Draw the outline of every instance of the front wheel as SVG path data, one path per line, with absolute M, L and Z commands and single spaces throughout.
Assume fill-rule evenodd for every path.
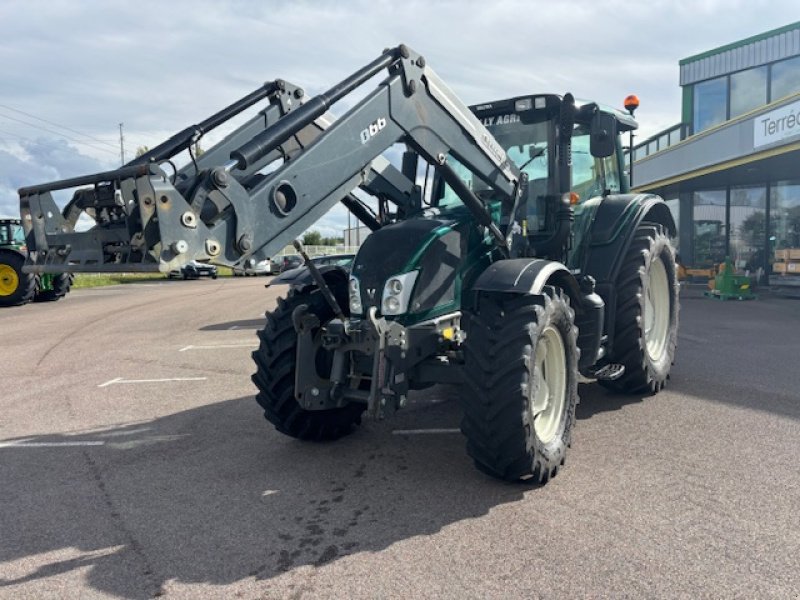
M 15 306 L 28 303 L 34 298 L 36 283 L 34 274 L 24 273 L 22 269 L 25 259 L 23 255 L 13 250 L 0 250 L 0 306 Z
M 467 439 L 467 451 L 480 469 L 496 477 L 509 480 L 532 479 L 542 484 L 553 478 L 564 463 L 574 421 L 577 401 L 578 364 L 577 331 L 568 297 L 560 290 L 547 285 L 541 295 L 529 296 L 487 294 L 480 297 L 478 309 L 466 315 L 465 365 L 464 370 L 466 383 L 463 390 L 464 414 L 461 429 Z
M 318 441 L 337 439 L 351 432 L 360 422 L 366 405 L 353 403 L 337 408 L 322 410 L 307 410 L 301 407 L 295 396 L 295 379 L 298 337 L 292 321 L 292 312 L 301 305 L 307 306 L 309 311 L 318 317 L 321 324 L 327 323 L 335 316 L 318 288 L 310 291 L 291 290 L 286 298 L 279 298 L 277 310 L 267 313 L 267 322 L 263 330 L 258 332 L 260 347 L 251 354 L 258 368 L 252 379 L 258 389 L 256 400 L 264 410 L 265 418 L 275 426 L 278 431 L 295 438 Z M 319 345 L 316 351 L 316 361 L 318 373 L 321 378 L 329 378 L 331 359 L 330 353 Z M 333 290 L 341 306 L 346 306 L 346 287 L 334 286 Z
M 75 277 L 70 273 L 64 273 L 51 276 L 50 290 L 38 290 L 33 301 L 40 302 L 49 302 L 56 301 L 64 297 L 70 290 Z
M 598 382 L 612 391 L 635 394 L 655 393 L 663 388 L 670 372 L 676 350 L 679 310 L 679 287 L 674 249 L 662 226 L 653 224 L 644 224 L 637 229 L 634 239 L 622 265 L 617 281 L 617 301 L 612 354 L 609 358 L 610 362 L 621 364 L 626 368 L 620 379 Z

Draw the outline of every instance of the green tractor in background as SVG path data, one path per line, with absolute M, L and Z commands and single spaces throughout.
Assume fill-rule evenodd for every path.
M 16 219 L 0 219 L 0 307 L 18 306 L 32 301 L 43 302 L 59 300 L 69 292 L 74 277 L 69 273 L 35 275 L 31 273 L 24 273 L 22 269 L 26 259 L 27 253 L 24 231 L 20 221 Z

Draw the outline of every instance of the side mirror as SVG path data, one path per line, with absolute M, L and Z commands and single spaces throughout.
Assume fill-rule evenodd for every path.
M 590 131 L 590 151 L 593 156 L 601 158 L 611 156 L 616 152 L 617 124 L 616 118 L 611 114 L 599 111 L 597 111 L 592 119 Z

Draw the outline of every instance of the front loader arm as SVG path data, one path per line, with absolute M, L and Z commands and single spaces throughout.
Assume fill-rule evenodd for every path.
M 170 270 L 192 259 L 207 260 L 224 265 L 239 265 L 246 257 L 268 258 L 312 225 L 339 201 L 352 208 L 359 218 L 373 229 L 381 225 L 352 193 L 358 188 L 393 203 L 405 214 L 420 208 L 419 188 L 380 155 L 392 145 L 401 141 L 440 171 L 482 225 L 486 226 L 503 247 L 506 243 L 485 206 L 456 176 L 446 161 L 451 155 L 490 185 L 510 212 L 521 195 L 519 173 L 487 130 L 426 65 L 423 58 L 402 45 L 386 52 L 337 86 L 303 104 L 287 102 L 287 87 L 273 91 L 268 108 L 197 160 L 170 177 L 161 166 L 165 157 L 157 155 L 151 163 L 138 162 L 112 172 L 20 190 L 22 214 L 30 250 L 30 272 Z M 94 216 L 99 224 L 87 232 L 73 233 L 75 209 L 62 218 L 49 192 L 86 183 L 95 187 L 77 191 L 71 205 Z M 339 120 L 332 121 L 327 113 L 329 106 L 387 67 L 390 76 Z M 271 172 L 264 168 L 277 160 L 284 164 Z
M 303 90 L 284 81 L 278 80 L 267 84 L 199 124 L 187 128 L 117 170 L 20 189 L 20 208 L 29 250 L 27 271 L 40 273 L 87 272 L 168 271 L 191 259 L 210 260 L 231 266 L 253 254 L 224 246 L 226 239 L 242 240 L 242 248 L 251 236 L 250 199 L 218 189 L 218 165 L 226 163 L 231 152 L 279 121 L 302 104 Z M 226 177 L 236 190 L 248 191 L 266 176 L 262 173 L 271 163 L 288 161 L 323 132 L 334 120 L 331 114 L 322 114 L 258 160 Z M 364 190 L 403 207 L 409 206 L 416 187 L 384 159 L 369 166 Z M 264 98 L 270 100 L 266 108 L 178 171 L 171 160 L 177 153 L 191 148 L 203 135 Z M 373 230 L 381 225 L 356 197 L 342 199 L 359 219 Z M 69 202 L 61 212 L 52 197 L 53 192 L 79 187 Z M 88 231 L 76 232 L 75 228 L 82 213 L 97 223 Z
M 504 150 L 469 110 L 426 65 L 424 59 L 404 46 L 387 51 L 377 59 L 324 94 L 317 96 L 273 128 L 268 129 L 232 154 L 231 168 L 244 168 L 279 143 L 296 128 L 303 126 L 335 102 L 384 68 L 389 68 L 389 77 L 292 161 L 261 182 L 252 195 L 273 214 L 263 211 L 258 216 L 256 247 L 266 253 L 283 245 L 286 239 L 297 235 L 327 211 L 344 195 L 365 181 L 367 166 L 395 143 L 402 142 L 415 150 L 424 160 L 447 173 L 447 158 L 451 154 L 480 177 L 513 205 L 519 194 L 519 172 L 507 158 Z M 469 208 L 480 215 L 478 221 L 491 226 L 491 220 L 483 204 L 463 186 L 460 191 L 451 177 L 450 182 Z
M 326 93 L 316 97 L 274 127 L 268 129 L 231 155 L 232 161 L 225 168 L 231 172 L 247 167 L 299 128 L 303 127 L 334 102 L 384 68 L 389 68 L 389 77 L 309 146 L 251 190 L 252 199 L 261 209 L 252 213 L 254 238 L 253 246 L 260 254 L 268 255 L 281 248 L 325 214 L 335 203 L 368 180 L 368 169 L 381 154 L 399 141 L 413 148 L 427 162 L 443 169 L 451 154 L 483 179 L 513 206 L 519 192 L 519 172 L 508 160 L 503 149 L 472 114 L 425 64 L 424 59 L 402 46 L 389 51 Z M 488 213 L 473 194 L 471 209 Z

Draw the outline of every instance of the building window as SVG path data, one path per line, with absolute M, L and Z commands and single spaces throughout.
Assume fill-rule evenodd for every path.
M 680 250 L 679 236 L 680 228 L 680 203 L 679 198 L 675 197 L 665 199 L 665 202 L 670 211 L 677 229 L 678 231 L 678 235 L 676 235 L 674 241 L 677 249 Z
M 709 190 L 694 192 L 693 197 L 693 228 L 692 245 L 693 255 L 690 261 L 691 266 L 698 268 L 713 268 L 724 260 L 726 256 L 726 190 Z
M 730 119 L 757 108 L 767 103 L 767 67 L 763 66 L 735 73 L 730 76 Z
M 770 101 L 774 101 L 789 95 L 800 92 L 800 57 L 796 57 L 774 63 L 771 67 L 771 78 Z
M 773 185 L 770 203 L 770 217 L 771 229 L 770 233 L 771 255 L 776 250 L 788 248 L 800 248 L 800 181 L 791 182 L 781 181 Z
M 764 244 L 766 235 L 766 186 L 749 186 L 747 187 L 732 187 L 730 201 L 730 252 L 735 268 L 749 271 L 754 274 L 760 269 L 766 268 L 767 260 Z
M 728 85 L 727 77 L 722 77 L 695 84 L 694 89 L 694 120 L 693 127 L 694 133 L 698 133 L 708 128 L 725 121 L 727 116 L 727 107 Z
M 728 77 L 719 77 L 716 79 L 712 79 L 695 84 L 694 89 L 694 132 L 699 133 L 703 130 L 723 122 L 728 116 Z

